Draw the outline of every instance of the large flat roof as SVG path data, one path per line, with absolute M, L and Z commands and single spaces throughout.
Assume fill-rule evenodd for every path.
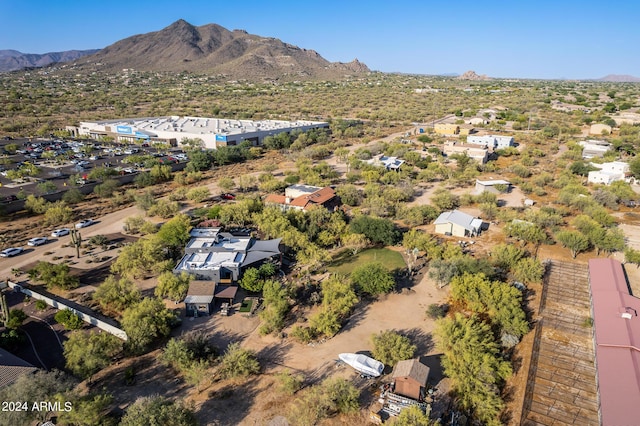
M 589 277 L 595 333 L 596 361 L 602 425 L 634 425 L 640 417 L 640 315 L 640 300 L 630 294 L 625 275 L 621 263 L 613 259 L 590 259 L 589 264 Z

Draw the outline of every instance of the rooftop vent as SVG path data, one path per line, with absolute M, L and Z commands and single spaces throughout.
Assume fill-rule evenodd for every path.
M 629 312 L 625 312 L 621 314 L 621 316 L 622 318 L 630 320 L 632 318 L 632 314 L 628 313 Z

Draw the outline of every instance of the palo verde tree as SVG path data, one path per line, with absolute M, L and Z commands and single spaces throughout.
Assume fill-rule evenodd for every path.
M 452 386 L 458 397 L 461 408 L 471 413 L 473 417 L 490 426 L 497 426 L 501 424 L 498 417 L 504 407 L 504 403 L 500 395 L 500 391 L 505 381 L 512 373 L 511 365 L 501 358 L 499 344 L 495 341 L 490 325 L 479 320 L 476 316 L 466 317 L 458 312 L 454 317 L 447 317 L 438 321 L 436 330 L 437 340 L 437 346 L 443 353 L 442 363 L 445 374 L 452 379 Z
M 66 362 L 66 367 L 70 370 L 77 376 L 83 379 L 91 378 L 93 374 L 109 365 L 113 357 L 121 351 L 122 347 L 122 342 L 112 334 L 104 332 L 100 333 L 87 333 L 83 331 L 75 331 L 70 334 L 68 339 L 64 344 L 64 355 Z

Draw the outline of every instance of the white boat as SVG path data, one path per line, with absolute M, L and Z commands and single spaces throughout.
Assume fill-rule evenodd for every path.
M 373 377 L 379 377 L 384 369 L 384 364 L 374 359 L 362 354 L 348 353 L 341 353 L 339 356 L 340 360 L 349 365 L 361 373 Z

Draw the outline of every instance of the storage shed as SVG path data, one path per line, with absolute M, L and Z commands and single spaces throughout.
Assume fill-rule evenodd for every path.
M 417 359 L 411 359 L 398 362 L 393 371 L 392 376 L 395 384 L 394 393 L 409 398 L 416 400 L 422 400 L 424 396 L 430 369 L 429 367 L 423 364 Z

